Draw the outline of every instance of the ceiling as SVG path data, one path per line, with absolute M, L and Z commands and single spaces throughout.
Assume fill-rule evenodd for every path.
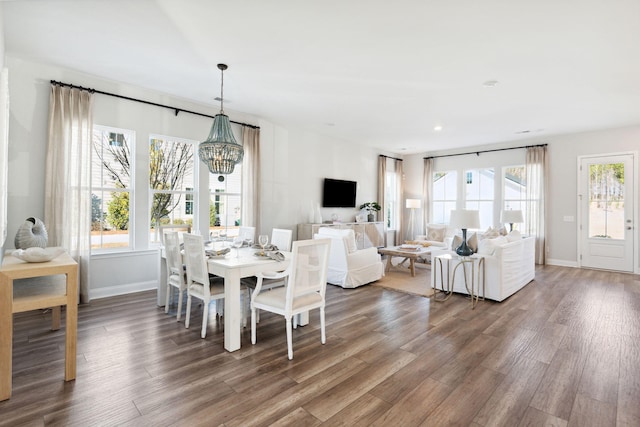
M 455 1 L 413 0 L 326 0 L 320 1 L 262 0 L 116 0 L 100 1 L 18 0 L 0 2 L 4 14 L 5 50 L 8 55 L 74 69 L 97 76 L 170 94 L 200 103 L 218 106 L 214 98 L 220 96 L 220 73 L 215 64 L 223 62 L 229 65 L 224 81 L 225 109 L 258 116 L 280 125 L 304 129 L 398 154 L 421 153 L 607 128 L 640 124 L 640 0 L 459 0 Z

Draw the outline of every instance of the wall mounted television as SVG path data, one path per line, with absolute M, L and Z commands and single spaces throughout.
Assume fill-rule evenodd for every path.
M 322 205 L 323 207 L 344 208 L 352 208 L 356 207 L 356 193 L 357 183 L 353 181 L 332 179 L 330 178 L 325 178 L 323 188 L 323 200 Z

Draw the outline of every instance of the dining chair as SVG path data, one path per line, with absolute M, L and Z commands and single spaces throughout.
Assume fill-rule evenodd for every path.
M 177 310 L 177 321 L 181 320 L 181 315 L 184 292 L 187 288 L 185 271 L 180 250 L 179 236 L 178 232 L 165 232 L 164 237 L 166 260 L 167 277 L 166 290 L 165 313 L 169 311 L 170 298 L 173 294 L 172 287 L 176 287 L 178 291 Z
M 255 227 L 245 226 L 240 226 L 239 228 L 239 232 L 238 236 L 242 238 L 244 242 L 248 241 L 255 242 L 255 235 L 256 229 Z
M 286 229 L 280 229 L 274 228 L 272 231 L 271 244 L 277 247 L 279 250 L 288 252 L 291 251 L 292 234 L 292 230 Z M 273 279 L 264 278 L 261 290 L 264 291 L 283 286 L 285 285 L 285 278 Z M 241 279 L 250 295 L 253 293 L 256 287 L 257 279 L 256 275 Z M 270 272 L 265 275 L 275 274 L 275 273 Z M 256 320 L 259 322 L 259 313 Z
M 274 228 L 272 230 L 271 241 L 270 243 L 278 248 L 278 250 L 285 251 L 289 252 L 291 250 L 292 234 L 292 230 L 288 229 L 282 229 Z
M 251 297 L 251 334 L 252 344 L 256 344 L 257 310 L 265 310 L 285 317 L 288 353 L 289 360 L 293 359 L 292 334 L 292 328 L 297 327 L 296 316 L 313 309 L 320 309 L 320 318 L 321 340 L 322 344 L 326 343 L 325 322 L 325 297 L 327 282 L 328 259 L 330 246 L 330 239 L 319 239 L 315 240 L 306 240 L 293 242 L 291 263 L 287 269 L 280 273 L 275 273 L 258 274 L 256 288 Z M 267 274 L 272 278 L 287 277 L 286 285 L 267 292 L 260 292 Z
M 187 282 L 186 281 L 187 293 L 187 302 L 185 327 L 189 329 L 191 310 L 191 304 L 194 297 L 203 301 L 203 317 L 202 322 L 201 339 L 206 337 L 207 326 L 210 302 L 224 299 L 224 279 L 220 277 L 209 275 L 206 260 L 203 236 L 192 234 L 183 234 Z

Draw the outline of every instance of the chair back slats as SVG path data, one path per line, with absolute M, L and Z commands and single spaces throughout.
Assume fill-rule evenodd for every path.
M 240 226 L 239 229 L 239 237 L 241 237 L 245 242 L 248 241 L 255 242 L 255 234 L 256 230 L 255 227 L 247 226 Z
M 204 285 L 208 288 L 209 282 L 208 272 L 206 263 L 203 237 L 199 235 L 189 234 L 184 234 L 183 238 L 184 240 L 185 261 L 187 272 L 187 279 L 189 286 L 194 282 Z
M 182 264 L 182 260 L 180 252 L 179 241 L 179 237 L 177 232 L 166 232 L 164 235 L 165 249 L 167 268 L 167 272 L 169 276 L 174 275 L 181 275 L 183 272 Z
M 275 245 L 278 249 L 282 251 L 291 251 L 292 234 L 292 230 L 286 229 L 282 229 L 274 228 L 273 230 L 272 228 L 271 244 Z
M 286 306 L 290 309 L 295 299 L 311 293 L 316 293 L 320 295 L 323 301 L 326 292 L 329 249 L 331 243 L 330 239 L 317 239 L 293 242 L 293 253 L 291 271 L 287 286 L 287 297 Z

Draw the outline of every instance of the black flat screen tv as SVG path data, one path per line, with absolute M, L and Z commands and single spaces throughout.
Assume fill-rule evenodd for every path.
M 352 208 L 356 206 L 356 191 L 357 183 L 354 181 L 341 180 L 326 178 L 325 177 L 323 187 L 323 201 L 322 203 L 323 207 L 343 208 Z

